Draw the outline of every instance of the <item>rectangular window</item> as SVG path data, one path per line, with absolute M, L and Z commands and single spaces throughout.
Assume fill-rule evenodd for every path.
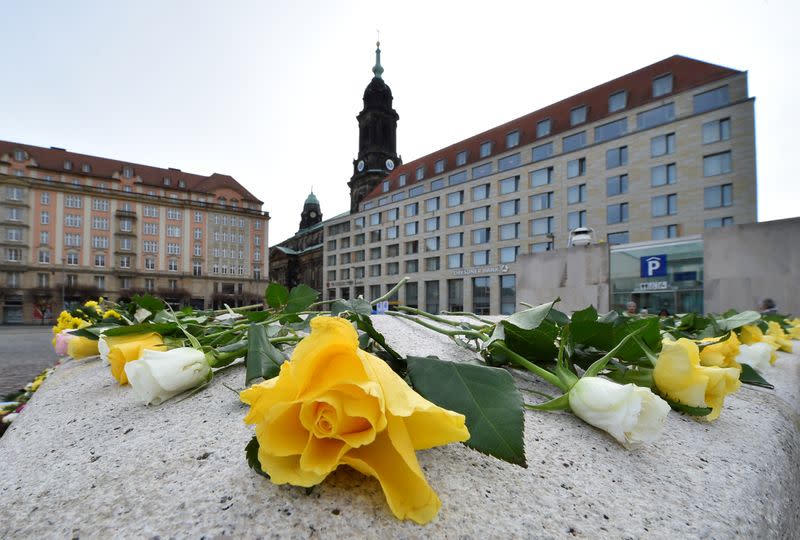
M 717 120 L 710 122 L 704 123 L 702 127 L 702 139 L 704 144 L 712 143 L 730 139 L 731 131 L 731 122 L 729 117 L 724 119 Z
M 438 271 L 440 268 L 440 257 L 429 257 L 424 260 L 425 266 L 425 271 Z
M 131 251 L 132 249 L 132 239 L 130 238 L 120 238 L 120 250 L 127 251 Z
M 674 103 L 670 103 L 637 114 L 637 129 L 641 130 L 653 127 L 667 123 L 675 119 L 674 107 Z
M 453 207 L 458 206 L 462 204 L 464 199 L 464 191 L 458 191 L 456 192 L 452 192 L 447 195 L 447 207 Z
M 672 164 L 659 165 L 651 168 L 651 186 L 656 187 L 671 184 L 675 184 L 677 180 L 676 164 L 672 163 Z
M 425 239 L 425 251 L 435 251 L 439 250 L 440 246 L 440 236 L 435 236 L 437 237 L 432 237 Z M 380 254 L 378 254 L 379 259 Z
M 532 150 L 532 161 L 537 162 L 548 158 L 553 155 L 553 142 L 548 142 L 548 143 L 534 147 Z
M 399 212 L 398 208 L 392 208 L 387 211 L 387 220 L 390 221 L 397 221 L 399 218 Z M 344 246 L 342 247 L 346 247 L 348 246 Z
M 520 199 L 513 199 L 515 200 L 505 201 L 499 204 L 499 217 L 508 217 L 519 214 L 520 204 Z
M 628 151 L 627 146 L 621 146 L 623 147 L 613 148 L 606 151 L 606 168 L 609 169 L 627 165 L 628 161 Z
M 65 198 L 65 206 L 68 208 L 82 208 L 82 197 L 75 195 L 67 195 Z
M 65 226 L 70 227 L 82 227 L 82 219 L 80 215 L 76 214 L 65 214 Z
M 604 124 L 595 128 L 595 143 L 599 143 L 621 137 L 627 133 L 627 117 L 608 123 Z
M 472 189 L 472 201 L 477 201 L 485 199 L 489 197 L 490 189 L 489 184 L 481 184 L 483 185 L 474 186 Z
M 456 154 L 456 166 L 461 166 L 465 164 L 466 164 L 468 155 L 467 151 L 461 151 Z
M 425 200 L 425 208 L 426 212 L 433 212 L 439 210 L 439 197 L 433 197 Z
M 389 191 L 390 187 L 390 181 L 386 180 L 388 181 L 384 181 L 382 185 L 382 192 L 385 193 Z
M 584 210 L 577 211 L 568 213 L 567 220 L 568 229 L 571 230 L 581 227 L 586 227 L 587 223 L 587 212 Z
M 463 311 L 463 279 L 450 279 L 447 281 L 448 295 L 448 306 L 447 310 L 453 312 L 459 312 Z
M 490 254 L 489 250 L 479 250 L 471 253 L 472 262 L 472 266 L 484 266 L 489 264 L 490 258 Z
M 109 211 L 109 201 L 106 199 L 100 199 L 94 198 L 92 201 L 92 206 L 93 210 L 100 211 Z
M 506 148 L 509 149 L 518 146 L 520 138 L 519 135 L 519 131 L 514 131 L 507 134 L 506 137 Z
M 475 179 L 483 178 L 492 174 L 493 168 L 493 162 L 489 162 L 472 168 L 472 178 Z
M 671 238 L 676 238 L 678 235 L 678 227 L 675 223 L 670 225 L 658 226 L 652 228 L 652 240 L 661 240 Z
M 607 196 L 609 197 L 618 195 L 623 194 L 628 192 L 628 174 L 621 175 L 607 178 Z
M 408 236 L 413 236 L 417 234 L 418 232 L 418 222 L 414 221 L 416 222 L 409 222 L 405 224 L 405 235 Z
M 530 179 L 531 187 L 536 187 L 546 185 L 552 183 L 553 171 L 553 167 L 548 167 L 536 170 L 530 173 Z
M 49 243 L 49 232 L 47 231 L 44 231 L 40 232 L 40 244 L 44 245 L 48 245 Z
M 429 218 L 425 220 L 424 225 L 425 223 L 425 232 L 433 232 L 439 229 L 440 225 L 440 217 L 432 217 L 434 218 Z
M 447 217 L 448 227 L 460 226 L 464 224 L 464 211 L 460 212 L 456 212 L 448 214 Z
M 733 225 L 734 222 L 733 217 L 728 216 L 730 217 L 713 218 L 705 220 L 704 224 L 704 228 L 709 229 L 723 227 Z
M 92 247 L 96 249 L 107 249 L 109 245 L 109 241 L 108 237 L 104 236 L 92 236 Z
M 540 194 L 534 195 L 530 197 L 530 210 L 535 212 L 536 211 L 540 211 L 552 208 L 553 202 L 554 192 L 548 192 Z
M 521 153 L 517 153 L 512 155 L 501 158 L 498 161 L 498 171 L 503 171 L 511 169 L 517 167 L 521 165 Z
M 437 314 L 439 310 L 439 281 L 437 280 L 425 282 L 425 309 L 428 313 Z
M 393 227 L 388 227 L 386 230 L 386 240 L 390 240 L 398 238 L 399 234 L 399 227 L 397 226 L 391 226 Z
M 94 265 L 97 267 L 105 267 L 105 255 L 103 254 L 96 254 L 94 258 Z
M 675 133 L 670 133 L 668 134 L 662 135 L 651 138 L 651 157 L 657 157 L 674 153 L 675 149 Z
M 413 217 L 417 215 L 418 213 L 419 207 L 418 203 L 413 203 L 405 205 L 404 209 L 405 217 Z
M 545 242 L 539 242 L 531 244 L 530 253 L 536 253 L 553 250 L 553 241 L 547 241 Z
M 625 223 L 628 222 L 628 202 L 620 203 L 609 205 L 607 207 L 607 224 Z
M 483 158 L 487 157 L 491 155 L 492 149 L 492 142 L 490 141 L 486 141 L 480 145 L 479 156 L 479 158 Z
M 50 193 L 48 192 L 42 192 L 40 196 L 40 203 L 43 205 L 49 205 L 50 201 Z
M 448 269 L 455 269 L 463 267 L 463 254 L 452 254 L 447 256 L 448 264 Z
M 40 215 L 40 223 L 44 225 L 49 224 L 49 212 L 47 211 L 42 211 Z
M 629 243 L 629 231 L 620 231 L 622 232 L 608 233 L 607 240 L 608 244 L 612 245 L 616 245 Z
M 457 248 L 463 246 L 463 232 L 447 234 L 447 248 Z
M 551 131 L 551 119 L 545 119 L 537 122 L 537 128 L 536 132 L 537 138 L 545 137 L 549 135 Z
M 499 249 L 499 262 L 504 264 L 516 262 L 519 248 L 518 246 L 508 246 Z
M 448 179 L 448 185 L 453 186 L 467 181 L 468 177 L 467 176 L 467 171 L 460 171 L 460 172 L 450 175 Z
M 575 204 L 582 203 L 586 201 L 586 184 L 582 184 L 578 185 L 569 187 L 567 193 L 567 200 L 568 204 Z
M 500 275 L 500 310 L 502 315 L 509 315 L 515 313 L 516 301 L 516 275 L 512 274 Z
M 490 312 L 490 277 L 476 277 L 472 279 L 473 305 L 473 313 L 480 315 L 488 315 Z
M 21 229 L 17 228 L 6 228 L 6 238 L 8 241 L 12 241 L 16 242 L 21 241 L 22 237 L 22 233 Z
M 587 132 L 584 131 L 562 138 L 563 152 L 568 152 L 582 148 L 586 145 L 586 133 Z
M 424 179 L 425 175 L 425 170 L 424 166 L 419 166 L 415 171 L 415 177 L 417 181 Z
M 391 262 L 386 264 L 386 274 L 389 275 L 395 275 L 399 274 L 399 263 L 397 262 Z
M 609 114 L 623 109 L 626 107 L 627 96 L 627 92 L 623 90 L 610 95 L 608 103 L 608 108 Z
M 715 176 L 732 172 L 731 171 L 731 151 L 719 153 L 703 157 L 703 162 L 704 176 L 706 177 Z
M 425 189 L 424 185 L 413 186 L 409 191 L 409 197 L 412 198 L 416 197 L 424 193 Z
M 667 195 L 654 196 L 651 200 L 651 213 L 652 217 L 660 217 L 668 215 L 673 215 L 677 214 L 677 194 L 671 194 Z
M 370 268 L 370 277 L 377 277 L 381 276 L 381 265 L 379 264 L 373 264 L 375 265 L 370 265 L 369 270 Z
M 444 159 L 440 159 L 435 162 L 434 167 L 434 173 L 437 174 L 443 173 L 446 165 L 446 160 Z
M 370 231 L 370 243 L 378 242 L 381 241 L 381 235 L 382 231 L 380 230 L 376 230 L 374 231 Z
M 554 219 L 551 215 L 547 217 L 539 218 L 532 220 L 531 231 L 531 235 L 540 235 L 549 234 L 553 233 L 554 229 Z
M 484 207 L 479 207 L 472 210 L 472 222 L 475 223 L 483 222 L 488 220 L 490 215 L 489 206 L 482 206 Z
M 586 175 L 586 158 L 579 158 L 568 161 L 567 166 L 567 177 L 568 179 L 576 177 Z
M 499 194 L 503 195 L 511 193 L 518 191 L 519 183 L 519 176 L 514 176 L 516 177 L 511 177 L 500 180 L 499 185 Z
M 721 185 L 708 187 L 704 189 L 704 209 L 710 209 L 724 207 L 728 207 L 733 205 L 733 188 L 732 184 L 725 184 Z
M 570 114 L 570 121 L 571 127 L 586 122 L 587 112 L 587 106 L 579 106 L 571 109 Z
M 498 226 L 498 234 L 499 240 L 508 240 L 517 239 L 519 235 L 519 223 L 509 223 Z
M 38 253 L 38 261 L 39 263 L 48 264 L 50 263 L 50 254 L 49 250 L 40 250 Z
M 668 74 L 658 77 L 653 80 L 652 90 L 652 94 L 654 98 L 671 93 L 673 88 L 673 81 L 672 74 Z
M 486 228 L 474 229 L 472 232 L 472 244 L 477 245 L 487 243 L 490 241 L 491 228 Z
M 697 114 L 722 107 L 729 104 L 729 89 L 727 85 L 714 89 L 695 95 L 693 99 L 694 113 Z
M 370 260 L 380 259 L 381 257 L 381 247 L 377 247 L 373 248 L 370 248 Z M 332 264 L 335 264 L 335 258 L 334 261 Z

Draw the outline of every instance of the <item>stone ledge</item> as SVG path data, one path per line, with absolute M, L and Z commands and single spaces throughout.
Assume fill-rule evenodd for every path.
M 273 485 L 247 468 L 242 449 L 253 433 L 242 421 L 245 409 L 222 383 L 239 388 L 245 375 L 240 367 L 221 373 L 209 388 L 187 400 L 149 409 L 138 404 L 130 390 L 119 388 L 99 360 L 63 363 L 36 393 L 27 408 L 0 441 L 0 496 L 4 506 L 0 538 L 63 537 L 107 538 L 112 537 L 441 537 L 726 538 L 730 537 L 789 538 L 800 528 L 800 404 L 798 397 L 800 358 L 782 353 L 766 377 L 776 385 L 775 391 L 745 387 L 727 400 L 722 416 L 711 425 L 671 412 L 660 441 L 628 452 L 608 436 L 566 413 L 526 412 L 525 441 L 529 468 L 522 469 L 455 444 L 418 453 L 420 464 L 444 504 L 436 520 L 424 527 L 392 517 L 377 481 L 342 467 L 308 495 L 302 488 Z M 401 320 L 375 317 L 376 324 L 404 354 L 434 354 L 444 358 L 469 358 L 469 353 L 442 337 Z

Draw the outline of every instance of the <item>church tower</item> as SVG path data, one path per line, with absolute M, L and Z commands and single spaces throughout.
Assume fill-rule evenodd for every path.
M 301 220 L 299 230 L 303 230 L 319 223 L 322 221 L 322 215 L 319 201 L 312 190 L 305 201 L 301 215 Z
M 372 70 L 374 77 L 366 88 L 363 97 L 363 109 L 357 117 L 359 128 L 359 149 L 358 156 L 353 162 L 354 172 L 348 184 L 351 196 L 351 213 L 358 212 L 358 203 L 402 162 L 396 151 L 396 133 L 399 116 L 392 106 L 393 96 L 389 87 L 382 78 L 383 68 L 380 62 L 380 42 L 377 42 L 376 63 Z

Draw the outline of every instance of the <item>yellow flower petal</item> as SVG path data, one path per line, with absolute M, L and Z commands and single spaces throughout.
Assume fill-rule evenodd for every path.
M 72 338 L 68 343 L 67 354 L 73 358 L 78 359 L 94 356 L 99 354 L 98 349 L 98 341 L 80 336 Z
M 704 366 L 731 367 L 742 368 L 736 360 L 736 358 L 739 354 L 739 347 L 740 343 L 735 333 L 731 332 L 730 336 L 725 340 L 721 342 L 721 338 L 712 338 L 715 342 L 705 346 L 700 352 L 700 363 Z M 701 340 L 701 344 L 709 342 L 706 340 Z
M 778 322 L 772 321 L 768 321 L 768 326 L 767 335 L 773 337 L 780 350 L 790 353 L 792 353 L 792 345 L 791 340 L 784 331 Z
M 123 336 L 105 337 L 104 339 L 109 348 L 108 358 L 112 374 L 119 384 L 123 385 L 128 383 L 128 379 L 124 369 L 126 363 L 138 359 L 141 355 L 142 350 L 147 349 L 157 349 L 163 346 L 163 339 L 158 333 L 149 333 Z

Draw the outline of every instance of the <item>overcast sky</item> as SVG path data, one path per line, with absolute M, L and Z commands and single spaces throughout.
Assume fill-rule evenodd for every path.
M 0 0 L 3 28 L 0 38 L 3 80 L 0 86 L 0 138 L 203 174 L 228 173 L 264 201 L 270 216 L 271 246 L 297 231 L 303 201 L 313 186 L 327 219 L 349 208 L 348 182 L 358 143 L 356 119 L 363 91 L 371 79 L 377 28 L 381 30 L 383 77 L 392 89 L 398 114 L 398 151 L 406 162 L 676 53 L 749 72 L 750 95 L 755 96 L 759 221 L 800 216 L 800 178 L 792 162 L 799 123 L 800 71 L 799 2 L 783 1 L 561 2 L 309 1 L 35 1 Z

